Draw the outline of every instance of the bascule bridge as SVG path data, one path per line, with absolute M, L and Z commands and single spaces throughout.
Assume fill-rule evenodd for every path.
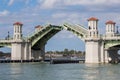
M 116 23 L 110 20 L 105 23 L 106 25 L 106 33 L 102 35 L 100 33 L 99 35 L 98 26 L 98 19 L 94 17 L 92 17 L 88 19 L 88 26 L 87 30 L 84 26 L 79 25 L 75 25 L 66 23 L 62 25 L 59 26 L 55 25 L 51 25 L 51 24 L 41 27 L 40 25 L 35 27 L 35 31 L 32 33 L 28 35 L 30 36 L 23 37 L 22 32 L 23 23 L 17 22 L 13 24 L 14 30 L 13 38 L 2 40 L 0 40 L 0 47 L 2 47 L 6 46 L 11 48 L 11 60 L 24 60 L 39 59 L 42 57 L 44 60 L 45 50 L 45 46 L 48 40 L 55 35 L 55 34 L 64 29 L 69 31 L 76 35 L 80 39 L 85 42 L 85 63 L 108 63 L 110 59 L 111 60 L 114 61 L 119 60 L 118 50 L 120 49 L 120 36 L 117 32 L 116 34 L 116 27 L 115 25 Z

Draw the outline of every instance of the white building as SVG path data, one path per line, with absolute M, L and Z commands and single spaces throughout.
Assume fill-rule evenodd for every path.
M 106 36 L 111 37 L 115 35 L 115 25 L 116 23 L 110 20 L 106 22 Z

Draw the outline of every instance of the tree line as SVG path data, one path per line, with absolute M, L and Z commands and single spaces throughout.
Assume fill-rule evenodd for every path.
M 47 51 L 46 54 L 56 54 L 69 55 L 74 55 L 85 56 L 85 50 L 84 52 L 80 51 L 73 50 L 65 49 L 62 51 Z
M 9 53 L 5 53 L 1 51 L 0 52 L 0 58 L 6 57 L 10 57 L 12 55 Z

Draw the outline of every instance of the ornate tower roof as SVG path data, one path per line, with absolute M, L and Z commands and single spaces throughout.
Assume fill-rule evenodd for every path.
M 12 25 L 24 25 L 20 22 L 16 22 Z
M 111 20 L 110 20 L 105 23 L 106 24 L 117 24 Z
M 90 21 L 98 21 L 98 19 L 94 17 L 92 17 L 86 20 Z

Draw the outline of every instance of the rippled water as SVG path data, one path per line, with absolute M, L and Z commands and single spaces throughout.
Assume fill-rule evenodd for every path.
M 41 63 L 5 63 L 7 64 L 0 63 L 0 80 L 120 80 L 120 64 L 115 65 L 111 64 L 57 64 Z

